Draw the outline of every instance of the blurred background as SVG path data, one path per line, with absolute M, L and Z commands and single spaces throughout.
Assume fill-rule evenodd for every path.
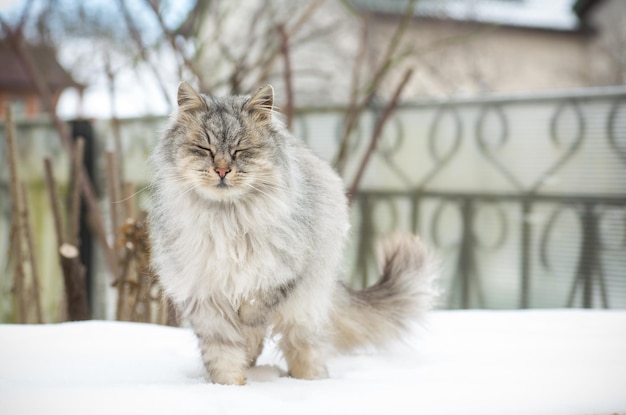
M 442 268 L 440 308 L 626 308 L 626 2 L 619 0 L 279 0 L 1 0 L 0 9 L 0 322 L 34 323 L 99 318 L 176 324 L 176 317 L 149 268 L 149 241 L 143 217 L 151 174 L 145 161 L 176 105 L 176 86 L 183 79 L 206 94 L 247 94 L 270 82 L 276 90 L 275 101 L 288 127 L 343 176 L 350 200 L 353 220 L 344 278 L 355 287 L 369 285 L 379 276 L 374 255 L 377 240 L 396 229 L 418 232 L 441 257 Z

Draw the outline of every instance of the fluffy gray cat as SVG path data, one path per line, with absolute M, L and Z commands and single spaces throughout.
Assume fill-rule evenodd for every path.
M 395 235 L 382 245 L 382 275 L 374 285 L 362 291 L 350 289 L 340 281 L 344 247 L 349 230 L 348 209 L 342 181 L 334 171 L 287 131 L 273 113 L 273 88 L 268 85 L 252 96 L 231 96 L 222 98 L 200 95 L 186 83 L 180 83 L 178 91 L 178 109 L 150 159 L 155 173 L 149 219 L 152 242 L 152 264 L 168 297 L 176 304 L 199 338 L 201 354 L 210 382 L 245 385 L 247 368 L 255 363 L 267 334 L 275 334 L 286 359 L 290 376 L 312 380 L 327 377 L 325 358 L 331 350 L 344 351 L 367 345 L 379 346 L 402 334 L 411 320 L 431 308 L 435 294 L 433 287 L 435 269 L 432 259 L 419 239 L 412 235 Z

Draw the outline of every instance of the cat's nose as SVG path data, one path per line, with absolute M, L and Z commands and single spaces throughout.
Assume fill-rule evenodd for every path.
M 219 177 L 223 179 L 231 170 L 230 168 L 216 167 L 214 169 L 219 176 Z

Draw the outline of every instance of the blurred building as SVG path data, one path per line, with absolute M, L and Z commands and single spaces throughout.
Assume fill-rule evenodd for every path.
M 529 91 L 623 84 L 626 71 L 626 2 L 618 0 L 554 0 L 549 2 L 537 0 L 422 0 L 417 3 L 402 46 L 410 55 L 396 70 L 399 77 L 403 68 L 413 67 L 415 74 L 405 93 L 405 98 L 424 96 L 476 95 L 491 93 Z M 408 1 L 404 0 L 378 1 L 374 0 L 349 0 L 360 14 L 368 16 L 368 58 L 372 67 L 376 67 L 378 58 L 383 55 L 389 39 L 404 14 Z M 393 76 L 389 83 L 396 84 Z
M 46 108 L 35 86 L 25 68 L 7 40 L 0 38 L 0 117 L 4 117 L 4 109 L 6 104 L 12 105 L 15 115 L 21 118 L 35 118 L 45 112 Z M 54 50 L 48 46 L 27 44 L 26 48 L 34 60 L 36 65 L 40 69 L 46 83 L 53 96 L 54 111 L 59 98 L 64 90 L 71 87 L 82 90 L 83 86 L 74 80 L 70 74 L 60 65 L 56 58 Z
M 452 97 L 624 84 L 626 62 L 626 2 L 619 0 L 419 0 L 416 4 L 403 37 L 396 51 L 389 75 L 376 93 L 382 99 L 388 98 L 406 69 L 412 67 L 414 74 L 402 97 L 404 101 L 425 97 Z M 346 103 L 350 95 L 350 86 L 355 75 L 354 64 L 362 53 L 364 57 L 359 73 L 362 86 L 367 82 L 382 64 L 396 29 L 406 13 L 408 0 L 354 0 L 322 2 L 314 12 L 307 14 L 312 2 L 275 0 L 270 8 L 258 8 L 262 3 L 241 1 L 233 8 L 231 2 L 214 2 L 192 17 L 205 21 L 197 31 L 201 46 L 200 67 L 210 68 L 210 83 L 222 85 L 223 89 L 214 93 L 247 92 L 257 88 L 265 72 L 277 90 L 277 97 L 284 97 L 284 67 L 280 56 L 272 58 L 270 68 L 264 68 L 263 55 L 281 46 L 262 40 L 276 33 L 276 22 L 290 22 L 289 52 L 297 106 L 315 106 Z M 301 16 L 307 17 L 299 26 Z

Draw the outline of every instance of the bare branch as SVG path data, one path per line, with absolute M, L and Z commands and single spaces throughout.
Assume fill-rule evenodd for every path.
M 275 62 L 281 54 L 281 46 L 276 46 L 267 50 L 265 56 L 259 57 L 259 61 L 248 66 L 254 68 L 262 68 L 261 73 L 256 78 L 252 85 L 259 85 L 266 82 L 265 81 L 268 77 Z M 310 3 L 308 7 L 295 20 L 293 24 L 285 23 L 277 23 L 277 26 L 282 24 L 285 28 L 285 34 L 288 39 L 292 39 L 301 31 L 305 24 L 312 16 L 317 9 L 322 4 L 324 0 L 317 0 Z
M 411 68 L 405 72 L 401 81 L 395 91 L 392 98 L 385 108 L 384 112 L 377 121 L 368 147 L 364 156 L 361 161 L 356 175 L 349 189 L 348 196 L 350 204 L 351 203 L 358 189 L 361 180 L 370 158 L 376 148 L 381 135 L 386 123 L 394 111 L 397 106 L 398 100 L 406 85 L 412 76 L 413 72 Z
M 67 307 L 67 319 L 71 321 L 85 320 L 89 318 L 89 313 L 87 301 L 87 292 L 85 282 L 85 268 L 80 262 L 79 251 L 77 246 L 73 244 L 64 242 L 62 221 L 61 216 L 61 205 L 57 190 L 57 184 L 54 175 L 51 162 L 49 158 L 45 158 L 44 162 L 46 174 L 46 183 L 50 200 L 57 237 L 57 252 L 63 276 Z
M 186 53 L 180 48 L 176 41 L 176 37 L 174 33 L 168 29 L 159 10 L 157 1 L 153 0 L 146 0 L 147 4 L 149 5 L 155 16 L 163 33 L 169 42 L 172 48 L 179 56 L 183 61 L 185 67 L 191 71 L 197 79 L 201 90 L 206 93 L 210 93 L 210 88 L 206 83 L 204 77 L 193 61 L 187 57 Z
M 23 29 L 28 18 L 33 4 L 33 0 L 27 0 L 23 10 L 22 9 L 22 14 L 15 28 L 15 32 L 20 34 L 23 33 Z
M 356 126 L 356 123 L 365 109 L 372 101 L 379 86 L 389 71 L 395 58 L 396 51 L 405 32 L 409 22 L 413 15 L 414 8 L 417 0 L 411 0 L 408 3 L 401 21 L 397 27 L 389 42 L 379 67 L 365 89 L 365 95 L 361 102 L 349 108 L 347 114 L 339 150 L 333 163 L 338 171 L 342 173 L 345 167 L 348 149 L 350 148 L 350 141 L 351 133 Z
M 48 192 L 50 205 L 52 211 L 53 221 L 57 243 L 57 247 L 60 247 L 64 241 L 64 236 L 61 215 L 61 210 L 55 177 L 53 171 L 51 159 L 47 157 L 44 160 L 45 181 Z
M 289 130 L 291 130 L 294 116 L 294 101 L 293 84 L 291 63 L 290 59 L 289 40 L 287 32 L 284 25 L 279 25 L 277 29 L 279 33 L 281 41 L 281 53 L 283 57 L 284 67 L 283 71 L 286 95 L 286 103 L 283 112 L 286 117 L 286 125 Z
M 119 7 L 124 17 L 129 33 L 135 44 L 142 60 L 146 63 L 156 79 L 162 94 L 168 105 L 168 113 L 173 109 L 173 103 L 158 70 L 148 56 L 148 49 L 142 40 L 141 35 L 126 6 L 125 0 L 118 0 Z
M 67 154 L 71 157 L 74 152 L 74 148 L 68 132 L 67 127 L 56 114 L 54 110 L 53 98 L 48 86 L 45 82 L 40 70 L 35 63 L 32 57 L 25 47 L 22 35 L 14 33 L 0 15 L 0 23 L 4 30 L 6 37 L 25 70 L 34 84 L 39 95 L 42 99 L 44 105 L 52 120 Z M 93 185 L 83 165 L 81 174 L 83 178 L 81 182 L 81 189 L 89 210 L 90 222 L 103 249 L 108 267 L 110 272 L 115 276 L 115 262 L 111 248 L 108 243 L 103 223 Z
M 121 201 L 120 181 L 117 172 L 117 166 L 115 154 L 113 152 L 107 151 L 105 154 L 105 170 L 107 178 L 107 192 L 109 196 L 110 219 L 111 227 L 111 233 L 113 236 L 113 248 L 117 253 L 116 243 L 117 237 L 121 223 L 120 205 L 119 201 Z
M 76 143 L 75 150 L 72 159 L 72 178 L 73 182 L 71 187 L 70 200 L 69 221 L 68 242 L 76 246 L 80 246 L 79 234 L 80 226 L 80 189 L 82 178 L 81 172 L 83 163 L 85 141 L 83 137 L 79 137 Z
M 21 225 L 22 221 L 21 212 L 23 211 L 22 206 L 23 199 L 20 194 L 21 190 L 18 166 L 18 158 L 16 144 L 16 133 L 12 107 L 6 104 L 5 109 L 5 137 L 9 170 L 9 189 L 11 197 L 11 229 L 12 243 L 15 247 L 14 254 L 13 287 L 16 306 L 16 320 L 19 324 L 27 322 L 27 313 L 24 295 L 25 289 L 24 257 L 23 248 L 24 236 Z

